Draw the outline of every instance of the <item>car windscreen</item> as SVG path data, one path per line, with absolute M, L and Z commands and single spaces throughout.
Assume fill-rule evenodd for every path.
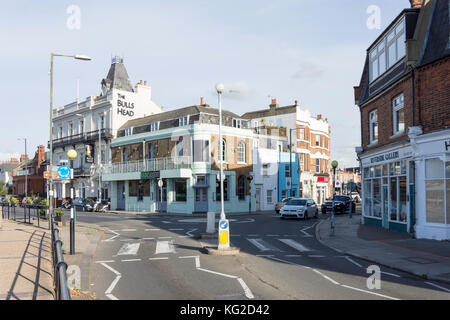
M 348 200 L 348 197 L 344 196 L 335 196 L 335 199 L 338 200 L 343 201 Z
M 93 205 L 95 203 L 94 200 L 90 199 L 85 199 L 85 203 L 91 205 Z
M 292 199 L 287 202 L 287 205 L 298 206 L 305 206 L 307 201 L 305 200 Z

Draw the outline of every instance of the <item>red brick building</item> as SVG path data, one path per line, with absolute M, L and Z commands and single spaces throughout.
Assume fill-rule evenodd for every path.
M 355 99 L 361 114 L 361 148 L 358 156 L 361 162 L 363 181 L 362 185 L 363 199 L 363 223 L 403 232 L 415 233 L 417 238 L 450 239 L 450 53 L 449 22 L 449 1 L 434 0 L 410 1 L 412 7 L 403 10 L 381 34 L 368 49 L 362 76 L 359 86 L 355 87 Z
M 46 192 L 46 182 L 43 176 L 43 174 L 46 169 L 45 165 L 41 165 L 45 160 L 45 148 L 43 145 L 39 145 L 34 157 L 32 160 L 22 162 L 20 166 L 16 169 L 13 175 L 13 195 L 25 195 L 25 180 L 27 177 L 27 186 L 28 194 L 32 193 L 39 196 L 43 197 Z

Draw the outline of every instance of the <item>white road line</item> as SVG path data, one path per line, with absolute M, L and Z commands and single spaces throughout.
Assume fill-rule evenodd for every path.
M 349 257 L 345 256 L 344 258 L 350 262 L 356 265 L 361 268 L 362 268 L 362 265 L 354 261 L 354 260 Z
M 120 234 L 112 230 L 108 230 L 115 234 L 116 235 L 108 239 L 104 240 L 101 241 L 113 241 L 113 239 L 119 236 L 120 236 Z
M 298 251 L 303 252 L 311 251 L 310 249 L 291 239 L 278 239 L 278 240 L 295 249 Z
M 145 231 L 160 231 L 160 229 L 145 229 Z
M 175 250 L 172 239 L 171 241 L 157 241 L 155 254 L 168 253 L 175 253 Z
M 301 257 L 301 255 L 285 255 L 285 257 Z
M 192 232 L 197 230 L 197 228 L 191 230 L 187 232 L 186 231 L 186 235 L 191 236 L 189 237 L 194 237 L 194 235 L 190 233 L 192 233 Z
M 338 282 L 332 279 L 326 275 L 322 273 L 316 269 L 313 269 L 311 270 L 317 273 L 323 277 L 324 278 L 333 283 L 333 284 L 340 285 Z
M 116 262 L 113 260 L 107 260 L 103 261 L 97 261 L 94 263 L 107 263 Z
M 162 221 L 162 223 L 168 224 L 172 223 L 169 221 Z
M 254 299 L 254 297 L 251 291 L 244 281 L 243 280 L 242 278 L 237 278 L 238 281 L 241 285 L 244 290 L 245 296 L 249 299 Z
M 178 238 L 188 238 L 193 236 L 189 236 L 185 235 L 186 236 L 178 236 Z
M 242 235 L 232 234 L 231 233 L 230 237 L 239 237 Z
M 320 255 L 308 255 L 308 257 L 317 258 L 323 258 L 326 256 Z
M 160 257 L 156 258 L 149 258 L 149 260 L 167 260 L 170 258 L 166 257 Z
M 177 258 L 183 259 L 188 258 L 195 258 L 199 256 L 181 256 Z
M 138 241 L 140 241 L 140 239 L 122 239 L 119 241 L 123 242 Z
M 399 278 L 402 276 L 395 274 L 382 271 L 379 271 L 383 274 L 385 274 Z
M 215 274 L 226 277 L 236 279 L 239 277 L 231 275 L 230 275 L 214 271 L 206 269 L 204 269 L 199 267 L 196 269 L 202 271 Z
M 136 229 L 120 229 L 122 230 L 117 230 L 120 231 L 129 232 L 136 231 Z
M 130 262 L 137 261 L 141 261 L 141 259 L 127 259 L 125 260 L 120 260 L 123 262 Z
M 250 234 L 247 236 L 260 236 L 257 234 Z
M 358 288 L 351 287 L 346 285 L 340 285 L 343 287 L 359 291 L 374 295 L 382 297 L 393 300 L 400 300 L 400 299 L 384 295 L 369 291 L 360 289 Z
M 140 243 L 127 243 L 122 246 L 117 254 L 118 255 L 136 255 L 138 250 L 140 246 Z
M 262 239 L 258 238 L 251 239 L 247 238 L 247 240 L 255 246 L 261 251 L 280 251 L 280 250 L 270 245 Z
M 158 237 L 158 239 L 170 239 L 174 237 L 169 236 L 165 236 L 163 237 Z
M 446 288 L 435 284 L 430 282 L 424 282 L 430 285 L 441 289 L 447 291 L 445 292 L 450 292 L 450 290 Z
M 255 255 L 258 257 L 272 257 L 275 255 Z
M 117 284 L 121 277 L 121 274 L 117 271 L 109 266 L 105 263 L 101 263 L 102 265 L 111 271 L 115 274 L 116 274 L 116 277 L 108 288 L 105 292 L 105 295 L 112 300 L 119 300 L 115 296 L 111 294 L 112 291 Z
M 142 240 L 153 240 L 156 238 L 150 237 L 148 238 L 142 238 Z
M 167 230 L 171 231 L 181 231 L 185 229 L 182 228 L 172 228 Z

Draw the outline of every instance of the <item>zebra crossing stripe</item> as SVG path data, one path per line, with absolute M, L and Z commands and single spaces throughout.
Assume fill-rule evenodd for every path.
M 310 249 L 295 241 L 291 239 L 278 239 L 278 240 L 291 247 L 297 250 L 297 251 L 304 252 L 311 251 Z
M 156 247 L 155 254 L 168 253 L 175 253 L 175 249 L 173 244 L 173 240 L 169 241 L 157 241 Z
M 253 238 L 251 239 L 247 238 L 247 240 L 255 246 L 261 251 L 282 251 L 269 244 L 260 238 Z
M 118 255 L 136 255 L 140 245 L 140 243 L 127 243 L 122 246 L 117 254 Z

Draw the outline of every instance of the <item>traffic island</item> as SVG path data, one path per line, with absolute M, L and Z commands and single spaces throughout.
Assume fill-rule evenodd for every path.
M 219 256 L 232 255 L 236 255 L 240 253 L 240 248 L 235 247 L 231 247 L 223 249 L 218 249 L 218 247 L 203 247 L 204 252 L 207 254 Z

